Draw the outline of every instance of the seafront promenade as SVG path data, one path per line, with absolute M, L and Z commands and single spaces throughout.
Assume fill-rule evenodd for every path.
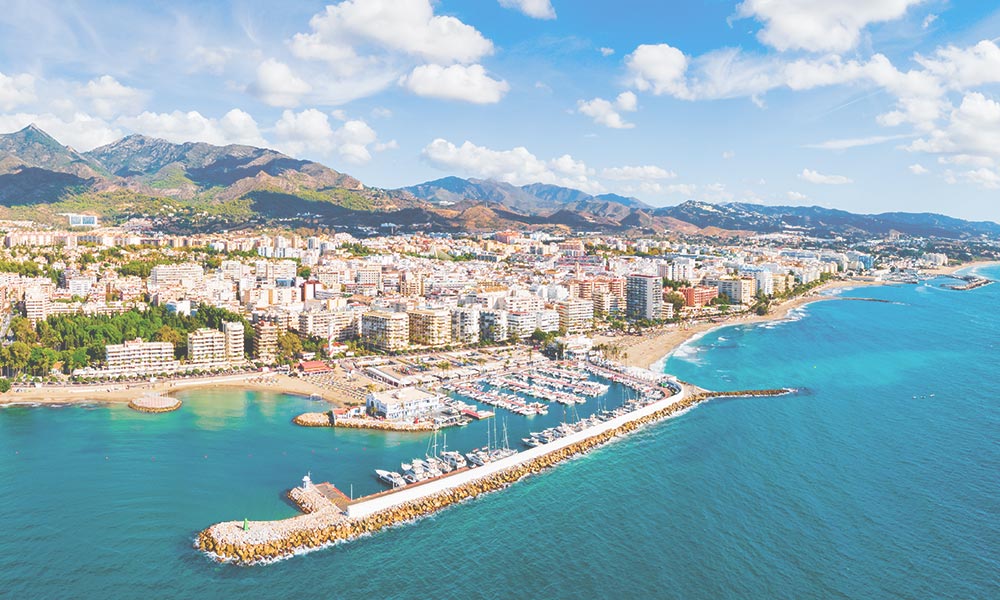
M 713 397 L 728 396 L 772 396 L 790 393 L 788 389 L 757 390 L 733 392 L 708 392 L 686 384 L 677 391 L 622 415 L 548 443 L 479 467 L 461 470 L 423 483 L 370 496 L 346 503 L 346 510 L 337 506 L 306 478 L 302 486 L 291 490 L 287 496 L 306 514 L 279 521 L 227 522 L 216 524 L 198 533 L 195 547 L 220 561 L 240 564 L 252 564 L 276 560 L 296 553 L 345 541 L 430 514 L 458 502 L 501 489 L 528 475 L 540 472 L 572 457 L 591 450 L 647 424 L 673 416 Z

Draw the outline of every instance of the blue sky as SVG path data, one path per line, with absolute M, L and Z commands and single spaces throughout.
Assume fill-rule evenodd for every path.
M 654 205 L 675 204 L 687 199 L 821 205 L 861 212 L 936 211 L 973 219 L 1000 220 L 1000 87 L 1000 11 L 990 3 L 965 0 L 690 0 L 683 2 L 549 0 L 345 0 L 338 2 L 214 2 L 13 2 L 0 11 L 0 131 L 14 131 L 32 121 L 75 148 L 87 150 L 133 132 L 183 141 L 264 145 L 353 174 L 372 186 L 397 187 L 449 175 L 493 178 L 520 184 L 538 181 L 636 196 Z

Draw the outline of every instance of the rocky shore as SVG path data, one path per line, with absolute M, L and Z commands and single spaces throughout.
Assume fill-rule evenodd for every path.
M 337 418 L 332 426 L 343 428 L 366 429 L 389 431 L 413 432 L 432 431 L 440 427 L 434 423 L 429 421 L 410 422 L 394 421 L 384 421 L 376 419 L 360 418 Z
M 774 396 L 791 392 L 787 389 L 729 392 L 699 392 L 686 396 L 664 407 L 582 440 L 503 470 L 360 518 L 350 518 L 312 487 L 293 489 L 288 496 L 307 514 L 282 521 L 250 523 L 245 531 L 240 522 L 217 523 L 198 534 L 195 547 L 221 561 L 245 565 L 271 561 L 305 550 L 346 541 L 428 515 L 459 502 L 501 489 L 529 475 L 538 473 L 572 457 L 582 454 L 645 425 L 677 414 L 711 398 L 722 397 L 751 397 Z
M 297 425 L 305 427 L 333 427 L 333 419 L 330 412 L 318 413 L 311 412 L 301 414 L 293 418 L 292 422 Z

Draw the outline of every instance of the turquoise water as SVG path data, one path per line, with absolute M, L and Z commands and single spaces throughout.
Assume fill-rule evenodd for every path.
M 800 394 L 778 398 L 713 401 L 670 421 L 657 425 L 510 488 L 366 539 L 263 567 L 243 568 L 214 564 L 189 547 L 197 531 L 218 520 L 285 517 L 296 513 L 281 497 L 306 472 L 360 494 L 380 489 L 370 471 L 425 452 L 427 436 L 302 429 L 288 423 L 292 416 L 317 406 L 308 400 L 277 395 L 222 392 L 189 394 L 180 412 L 146 416 L 118 406 L 0 408 L 0 596 L 17 598 L 360 597 L 518 598 L 639 597 L 676 598 L 985 598 L 1000 596 L 1000 409 L 998 285 L 964 293 L 943 290 L 934 285 L 858 289 L 843 295 L 891 300 L 812 303 L 791 322 L 716 330 L 678 352 L 666 365 L 668 371 L 712 389 L 795 386 Z M 464 449 L 486 442 L 484 423 L 449 433 L 449 446 Z M 508 423 L 512 440 L 562 417 L 555 412 L 532 422 L 511 415 Z

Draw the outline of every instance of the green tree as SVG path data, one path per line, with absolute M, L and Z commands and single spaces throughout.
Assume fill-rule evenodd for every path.
M 4 393 L 8 392 L 11 388 L 11 383 L 9 379 L 5 378 L 0 378 L 0 393 Z
M 279 334 L 277 342 L 278 352 L 278 361 L 286 364 L 291 362 L 303 350 L 302 341 L 296 334 L 287 331 Z
M 21 373 L 28 366 L 28 362 L 31 355 L 31 348 L 27 343 L 20 341 L 14 341 L 9 348 L 9 367 L 16 373 Z

